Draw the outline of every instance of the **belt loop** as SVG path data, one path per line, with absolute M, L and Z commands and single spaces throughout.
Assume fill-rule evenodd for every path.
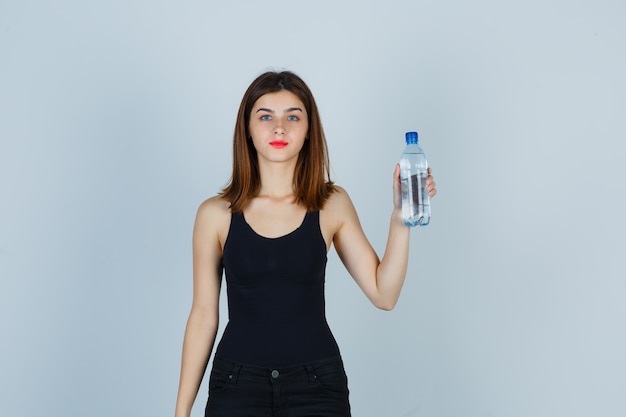
M 241 369 L 242 365 L 238 363 L 234 363 L 230 373 L 229 377 L 231 381 L 229 382 L 232 384 L 236 384 L 237 382 L 238 376 Z
M 315 372 L 311 364 L 306 362 L 305 367 L 307 373 L 309 384 L 315 384 L 317 377 L 315 374 Z

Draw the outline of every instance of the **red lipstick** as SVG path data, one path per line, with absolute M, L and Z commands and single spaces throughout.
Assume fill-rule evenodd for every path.
M 283 148 L 288 145 L 288 143 L 284 141 L 280 140 L 276 140 L 269 143 L 272 147 L 277 148 Z

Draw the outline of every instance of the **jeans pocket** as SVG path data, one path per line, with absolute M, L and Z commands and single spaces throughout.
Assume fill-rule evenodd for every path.
M 346 374 L 342 363 L 339 360 L 337 363 L 333 363 L 314 368 L 314 374 L 317 385 L 327 392 L 332 394 L 347 395 L 348 393 L 348 383 Z
M 210 374 L 209 383 L 209 394 L 215 394 L 225 390 L 229 387 L 232 379 L 232 374 L 217 370 L 213 369 Z

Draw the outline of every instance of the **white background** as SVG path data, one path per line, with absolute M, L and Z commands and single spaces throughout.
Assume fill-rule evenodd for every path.
M 439 186 L 430 226 L 412 231 L 410 269 L 399 305 L 390 314 L 372 307 L 331 250 L 327 275 L 327 315 L 346 362 L 354 416 L 501 417 L 626 416 L 626 297 L 624 168 L 626 99 L 626 3 L 619 1 L 436 1 L 426 0 L 289 2 L 285 1 L 0 1 L 0 13 L 0 414 L 8 416 L 173 416 L 183 332 L 191 300 L 191 231 L 197 206 L 229 181 L 232 135 L 238 103 L 250 81 L 266 69 L 289 69 L 304 77 L 316 96 L 329 142 L 333 179 L 350 192 L 372 245 L 383 254 L 391 205 L 391 175 L 407 130 L 418 130 Z M 207 393 L 205 379 L 192 416 L 202 416 Z

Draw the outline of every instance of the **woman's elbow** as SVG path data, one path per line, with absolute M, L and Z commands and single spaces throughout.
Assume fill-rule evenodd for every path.
M 390 311 L 393 310 L 397 303 L 397 300 L 375 300 L 377 301 L 373 301 L 373 303 L 378 309 L 386 311 Z

